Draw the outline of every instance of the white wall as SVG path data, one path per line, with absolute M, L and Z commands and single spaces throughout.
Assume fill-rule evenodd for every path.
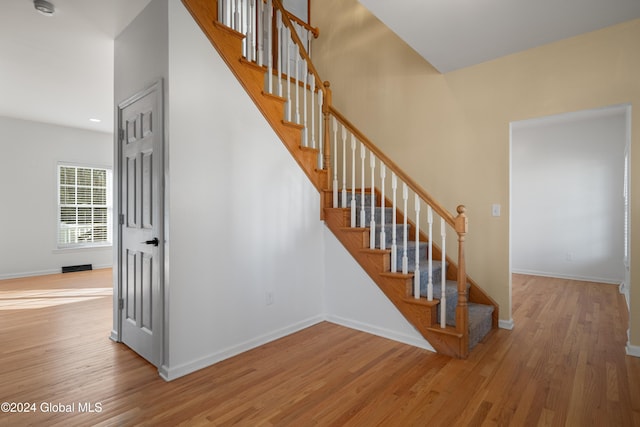
M 512 131 L 512 271 L 517 272 L 621 284 L 624 277 L 623 254 L 623 165 L 627 126 L 625 109 L 618 107 L 513 123 Z
M 168 75 L 168 19 L 167 0 L 152 0 L 149 4 L 117 38 L 114 43 L 114 66 L 115 72 L 114 93 L 114 100 L 116 105 L 149 86 L 159 79 L 166 79 Z M 165 86 L 165 97 L 167 92 Z
M 307 0 L 283 0 L 282 3 L 286 10 L 292 13 L 299 18 L 305 22 L 308 22 L 308 18 L 309 12 L 308 13 L 309 6 Z
M 59 161 L 108 167 L 112 167 L 112 152 L 113 142 L 111 134 L 4 117 L 0 117 L 0 181 L 2 185 L 2 206 L 0 210 L 0 279 L 46 274 L 60 273 L 63 265 L 93 264 L 93 268 L 103 268 L 112 266 L 112 252 L 110 247 L 85 249 L 56 250 L 57 222 L 57 165 Z

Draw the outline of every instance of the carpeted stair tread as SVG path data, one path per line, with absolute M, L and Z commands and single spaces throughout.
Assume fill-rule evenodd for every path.
M 457 282 L 455 281 L 447 280 L 445 289 L 446 301 L 446 309 L 445 320 L 447 325 L 455 326 L 456 322 L 456 310 L 458 298 Z M 433 294 L 434 298 L 441 299 L 441 284 L 439 281 L 434 284 Z M 427 296 L 426 283 L 423 290 L 421 286 L 421 295 Z M 442 305 L 440 304 L 437 309 L 437 318 L 440 319 L 440 312 Z M 471 286 L 467 283 L 467 290 Z
M 395 227 L 396 231 L 396 246 L 401 248 L 403 244 L 404 229 L 402 224 L 397 224 L 394 226 L 393 224 L 386 224 L 382 225 L 377 223 L 375 229 L 376 236 L 375 234 L 376 247 L 380 247 L 380 233 L 384 227 L 385 233 L 385 239 L 386 247 L 388 250 L 391 246 L 393 241 L 393 228 Z M 411 227 L 408 225 L 407 231 L 410 232 Z M 413 243 L 415 246 L 415 241 Z
M 453 300 L 455 298 L 457 301 L 457 281 L 447 280 L 445 283 L 445 293 L 448 302 Z M 441 299 L 442 295 L 441 288 L 441 283 L 440 282 L 433 284 L 433 298 Z M 426 297 L 426 291 L 425 294 Z
M 439 284 L 441 280 L 440 273 L 442 269 L 442 261 L 432 260 L 432 268 L 433 272 L 432 281 L 435 285 L 437 279 L 437 283 Z M 420 259 L 418 266 L 419 266 L 421 283 L 427 283 L 428 279 L 428 260 L 424 259 Z M 415 258 L 409 257 L 408 260 L 408 272 L 411 273 L 415 272 Z M 398 270 L 401 271 L 402 269 L 402 256 L 398 254 L 397 261 Z M 427 279 L 427 281 L 423 280 Z
M 473 348 L 489 333 L 492 328 L 492 318 L 494 307 L 488 305 L 473 303 L 468 303 L 469 319 L 469 349 Z
M 358 209 L 360 209 L 362 202 L 362 193 L 358 191 L 355 194 L 355 204 Z M 364 205 L 369 208 L 371 204 L 371 199 L 372 195 L 368 192 L 365 192 L 365 200 Z M 346 207 L 350 207 L 352 203 L 352 193 L 349 191 L 347 194 Z M 341 198 L 342 197 L 340 192 L 338 201 L 339 203 L 339 207 L 343 207 Z M 373 195 L 374 201 L 374 206 L 376 203 L 376 199 L 377 199 L 375 195 Z
M 385 224 L 391 224 L 393 217 L 392 218 L 393 208 L 391 207 L 385 207 Z M 374 217 L 376 224 L 380 224 L 382 215 L 381 216 L 382 208 L 380 207 L 374 207 Z M 370 206 L 365 206 L 365 222 L 368 227 L 370 225 L 371 215 L 371 211 Z M 360 224 L 361 213 L 361 209 L 358 207 L 356 210 L 356 220 L 357 224 Z

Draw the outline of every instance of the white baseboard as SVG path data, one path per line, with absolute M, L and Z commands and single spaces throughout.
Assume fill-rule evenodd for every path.
M 207 356 L 195 360 L 172 367 L 163 365 L 158 370 L 160 376 L 166 381 L 171 381 L 212 365 L 219 362 L 250 350 L 309 327 L 325 320 L 323 316 L 315 316 L 300 322 L 255 338 L 222 350 Z
M 56 268 L 58 269 L 42 270 L 34 271 L 20 272 L 4 274 L 0 274 L 0 280 L 20 278 L 46 275 L 57 274 L 61 273 L 61 268 Z
M 120 342 L 118 332 L 114 330 L 112 330 L 109 337 L 112 341 L 116 342 Z
M 629 288 L 624 281 L 620 283 L 619 288 L 619 292 L 624 296 L 625 300 L 628 310 L 630 310 L 630 309 Z
M 623 280 L 619 285 L 619 293 L 624 294 L 625 294 L 627 288 L 625 283 Z
M 592 282 L 599 283 L 611 284 L 620 285 L 620 279 L 615 279 L 596 277 L 588 276 L 570 275 L 558 273 L 540 271 L 534 270 L 520 269 L 516 269 L 512 268 L 511 272 L 515 274 L 520 274 L 537 276 L 546 277 L 566 279 L 571 280 Z
M 332 315 L 328 315 L 326 321 L 357 330 L 413 346 L 434 352 L 436 351 L 427 340 L 421 337 L 417 338 L 368 324 Z
M 626 350 L 626 354 L 630 356 L 636 357 L 640 357 L 640 346 L 631 345 L 628 341 L 627 343 Z
M 0 274 L 0 280 L 13 279 L 29 277 L 57 274 L 62 274 L 61 268 L 55 268 L 57 269 L 52 269 L 33 271 Z M 93 266 L 94 271 L 95 270 L 107 268 L 112 268 L 112 263 L 107 265 L 97 265 Z
M 499 320 L 499 328 L 503 329 L 512 330 L 513 330 L 514 326 L 514 321 L 512 318 L 508 320 Z

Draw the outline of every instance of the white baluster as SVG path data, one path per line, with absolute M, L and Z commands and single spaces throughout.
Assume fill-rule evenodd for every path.
M 257 63 L 261 68 L 264 63 L 264 3 L 262 0 L 258 0 L 257 5 L 256 31 L 257 45 Z
M 403 246 L 402 269 L 402 274 L 408 274 L 408 256 L 407 252 L 408 226 L 407 227 L 408 208 L 407 204 L 408 198 L 408 189 L 406 183 L 403 183 L 403 211 L 404 215 L 403 228 Z
M 427 208 L 428 230 L 428 282 L 427 286 L 428 300 L 431 301 L 433 300 L 433 278 L 432 255 L 432 235 L 433 217 L 432 208 L 428 204 Z
M 385 214 L 386 216 L 385 207 L 385 187 L 386 169 L 386 165 L 381 161 L 380 173 L 381 181 L 381 205 L 380 203 L 381 209 L 381 220 L 380 225 L 381 223 L 380 242 L 380 249 L 386 249 L 386 242 L 385 219 L 386 221 Z
M 370 248 L 375 249 L 376 234 L 375 209 L 375 173 L 375 169 L 376 159 L 372 151 L 370 153 L 371 182 L 371 194 L 370 198 L 371 202 L 370 204 L 371 206 L 370 210 L 371 214 L 370 227 Z
M 361 141 L 361 186 L 362 184 L 361 191 L 361 199 L 360 222 L 360 228 L 366 228 L 365 199 L 365 160 L 366 154 L 364 145 Z
M 442 264 L 441 287 L 440 312 L 440 322 L 441 328 L 446 328 L 446 270 L 445 265 L 446 255 L 446 228 L 445 221 L 442 217 L 440 222 L 441 228 L 441 236 L 442 244 L 441 242 Z
M 356 157 L 356 145 L 355 136 L 351 133 L 351 145 L 352 157 L 351 155 L 352 163 L 352 174 L 351 183 L 352 187 L 351 202 L 351 227 L 354 228 L 356 227 L 356 193 L 355 174 L 356 169 L 355 165 Z
M 292 102 L 291 91 L 292 93 L 291 84 L 291 50 L 292 46 L 291 31 L 289 27 L 285 27 L 286 39 L 287 43 L 286 58 L 287 92 L 287 121 L 292 122 Z
M 247 0 L 241 0 L 240 9 L 240 24 L 241 30 L 240 32 L 245 35 L 245 41 L 246 43 L 247 29 L 248 31 L 247 22 L 245 16 L 249 14 L 247 9 L 248 5 Z
M 247 45 L 247 60 L 251 61 L 255 61 L 255 30 L 254 26 L 255 6 L 255 0 L 249 0 L 249 11 L 247 14 L 247 35 L 246 39 Z
M 303 83 L 302 89 L 303 91 L 303 126 L 302 139 L 304 142 L 304 146 L 309 147 L 308 136 L 308 117 L 307 88 L 307 80 L 309 75 L 307 71 L 308 66 L 306 60 L 303 58 L 301 58 L 302 63 Z
M 416 193 L 414 199 L 416 218 L 415 243 L 416 246 L 415 251 L 415 259 L 414 282 L 414 298 L 420 298 L 420 271 L 419 266 L 420 252 L 419 248 L 420 214 L 420 199 Z
M 295 76 L 294 80 L 295 88 L 295 97 L 296 119 L 296 123 L 300 124 L 301 120 L 300 110 L 299 103 L 299 86 L 300 88 L 299 79 L 300 75 L 299 71 L 300 65 L 300 56 L 298 46 L 294 43 L 295 53 Z
M 227 1 L 229 0 L 220 0 L 218 4 L 218 21 L 228 26 L 227 24 L 228 24 L 226 17 L 226 9 Z
M 283 27 L 282 14 L 280 10 L 276 10 L 277 36 L 277 43 L 278 49 L 277 53 L 278 57 L 277 64 L 278 88 L 278 96 L 283 97 L 282 70 L 282 65 Z
M 245 13 L 245 6 L 246 0 L 244 0 L 239 3 L 237 14 L 238 12 L 238 22 L 239 22 L 237 31 L 245 35 L 243 42 L 244 49 L 245 53 L 245 58 L 246 56 L 246 50 L 248 46 L 246 38 L 246 28 L 244 27 L 245 21 L 244 17 Z
M 396 199 L 397 185 L 397 177 L 393 171 L 391 177 L 392 199 L 392 233 L 391 256 L 391 272 L 397 272 L 397 234 L 396 230 L 397 214 L 396 215 L 397 207 Z
M 346 160 L 347 162 L 346 153 L 346 130 L 343 126 L 342 139 L 342 195 L 341 193 L 342 199 L 342 206 L 346 208 L 347 202 L 346 176 Z M 337 156 L 337 152 L 334 152 L 334 158 L 338 157 Z
M 268 93 L 272 94 L 273 92 L 273 27 L 272 29 L 273 13 L 272 0 L 267 0 L 267 49 L 264 49 L 268 52 L 267 55 L 267 69 L 268 77 L 267 75 L 268 83 Z
M 311 132 L 311 146 L 314 150 L 316 148 L 315 131 L 315 101 L 314 103 L 315 95 L 315 76 L 312 74 L 310 74 L 311 80 L 310 85 L 311 85 L 310 89 L 311 103 L 311 110 L 310 114 L 311 120 L 310 128 Z
M 332 117 L 333 135 L 333 142 L 334 140 L 333 149 L 334 154 L 333 159 L 333 164 L 334 168 L 333 173 L 333 207 L 336 208 L 338 207 L 338 189 L 337 160 L 337 156 L 336 156 L 338 144 L 337 131 L 337 121 L 335 117 Z M 346 203 L 343 202 L 342 208 L 346 208 Z M 343 129 L 343 147 L 344 145 L 344 127 Z
M 239 0 L 235 0 L 234 4 L 233 23 L 233 29 L 237 31 L 240 31 L 240 15 L 239 8 L 240 10 L 239 4 Z

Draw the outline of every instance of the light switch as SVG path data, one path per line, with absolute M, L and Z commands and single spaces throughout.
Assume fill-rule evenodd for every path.
M 492 207 L 492 216 L 497 217 L 499 217 L 501 214 L 501 205 L 499 204 L 493 204 Z

